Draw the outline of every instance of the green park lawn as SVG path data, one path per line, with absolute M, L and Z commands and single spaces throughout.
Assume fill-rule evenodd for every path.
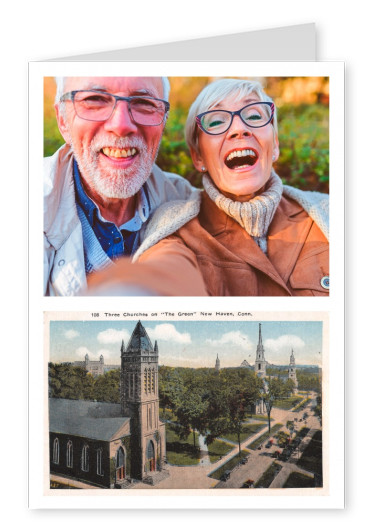
M 250 444 L 246 447 L 254 450 L 255 449 L 261 444 L 262 444 L 280 430 L 283 426 L 283 424 L 276 424 L 275 426 L 271 428 L 270 433 L 268 432 L 263 434 Z
M 283 467 L 275 462 L 274 461 L 264 473 L 259 480 L 255 483 L 254 487 L 257 488 L 269 488 L 274 479 L 282 468 Z
M 167 460 L 170 465 L 197 465 L 199 462 L 200 451 L 198 443 L 198 434 L 196 434 L 196 448 L 193 444 L 193 435 L 191 432 L 186 440 L 180 440 L 178 436 L 167 423 L 166 426 L 166 440 Z
M 256 420 L 267 422 L 268 420 L 268 419 L 267 415 L 253 414 L 247 418 L 247 421 L 258 421 Z M 271 416 L 271 421 L 275 420 L 272 417 Z
M 296 465 L 308 471 L 316 474 L 322 476 L 322 431 L 318 431 L 313 435 L 312 439 L 304 450 L 302 455 Z
M 214 440 L 213 443 L 209 444 L 208 446 L 210 462 L 213 463 L 219 460 L 220 459 L 234 448 L 235 447 L 223 441 L 219 440 Z
M 311 400 L 310 398 L 304 398 L 301 403 L 294 407 L 293 411 L 299 412 L 300 411 L 306 407 Z
M 290 397 L 281 399 L 279 400 L 275 400 L 274 404 L 272 405 L 276 408 L 277 408 L 285 410 L 289 410 L 296 406 L 297 405 L 302 401 L 302 397 L 294 395 Z
M 242 430 L 240 434 L 240 442 L 242 442 L 265 427 L 266 423 L 244 423 Z M 238 442 L 238 434 L 233 432 L 222 434 L 221 438 L 226 440 L 233 441 L 236 445 Z
M 214 472 L 209 475 L 209 477 L 215 479 L 219 480 L 223 473 L 227 470 L 232 471 L 243 458 L 244 457 L 249 455 L 249 452 L 246 450 L 242 450 L 239 456 L 239 454 L 238 454 L 234 457 L 228 461 L 224 463 L 221 467 L 217 468 Z
M 314 478 L 312 478 L 303 474 L 296 472 L 292 472 L 288 477 L 284 485 L 283 484 L 283 488 L 311 488 L 315 487 L 315 483 Z

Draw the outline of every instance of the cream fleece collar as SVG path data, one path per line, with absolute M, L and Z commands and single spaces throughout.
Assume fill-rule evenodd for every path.
M 256 242 L 265 254 L 267 251 L 267 233 L 271 222 L 282 197 L 283 188 L 282 181 L 273 170 L 267 184 L 267 189 L 261 194 L 246 202 L 235 201 L 223 195 L 214 184 L 210 177 L 206 173 L 203 177 L 203 185 L 205 190 L 210 198 L 217 206 L 220 209 L 239 223 Z
M 161 240 L 171 235 L 191 220 L 195 218 L 199 213 L 201 197 L 198 189 L 195 195 L 188 201 L 176 201 L 165 203 L 155 210 L 145 228 L 142 232 L 142 243 L 132 259 L 135 263 L 144 252 Z M 303 191 L 284 184 L 283 189 L 283 195 L 295 201 L 303 207 L 303 208 L 319 227 L 329 241 L 329 195 L 318 192 Z

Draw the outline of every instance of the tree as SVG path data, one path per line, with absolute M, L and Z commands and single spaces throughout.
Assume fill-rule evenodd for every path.
M 318 394 L 316 398 L 316 405 L 314 409 L 314 412 L 316 416 L 318 416 L 321 425 L 322 421 L 322 395 L 320 394 Z
M 119 403 L 120 397 L 120 369 L 117 369 L 106 372 L 106 373 L 95 378 L 94 383 L 94 390 L 93 395 L 95 400 L 104 402 Z
M 242 432 L 244 419 L 246 414 L 247 398 L 245 393 L 238 389 L 234 392 L 228 396 L 228 409 L 227 428 L 230 432 L 234 431 L 236 433 L 238 441 L 239 456 L 241 452 L 240 436 Z
M 271 427 L 270 423 L 271 413 L 275 400 L 276 400 L 285 396 L 287 391 L 282 381 L 278 378 L 269 378 L 264 383 L 264 391 L 262 394 L 262 399 L 265 405 L 267 411 L 268 421 L 268 429 L 270 434 Z
M 190 389 L 185 392 L 180 405 L 176 411 L 176 414 L 179 424 L 174 428 L 181 438 L 186 438 L 192 430 L 193 433 L 194 447 L 196 446 L 196 432 L 197 430 L 200 434 L 204 427 L 203 422 L 204 414 L 207 408 L 207 401 L 203 398 L 199 392 Z
M 94 379 L 92 375 L 88 373 L 83 367 L 77 367 L 70 364 L 57 364 L 49 363 L 49 396 L 54 398 L 79 399 L 90 400 L 94 399 Z
M 291 438 L 295 428 L 294 422 L 290 420 L 289 419 L 286 423 L 286 428 L 289 430 Z

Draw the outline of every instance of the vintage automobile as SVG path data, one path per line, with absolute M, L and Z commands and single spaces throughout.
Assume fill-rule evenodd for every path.
M 254 488 L 254 480 L 250 479 L 247 480 L 247 481 L 242 484 L 241 488 Z
M 221 475 L 220 480 L 220 481 L 224 481 L 224 482 L 228 480 L 230 476 L 231 472 L 230 470 L 227 470 Z

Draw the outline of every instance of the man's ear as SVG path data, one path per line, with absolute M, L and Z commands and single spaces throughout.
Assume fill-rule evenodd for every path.
M 55 104 L 55 110 L 58 127 L 60 132 L 66 143 L 70 145 L 71 141 L 68 127 L 66 123 L 65 112 L 60 109 L 60 105 L 59 104 Z
M 202 167 L 206 165 L 205 164 L 200 154 L 195 150 L 191 147 L 190 149 L 190 153 L 192 160 L 193 163 L 197 171 L 202 172 Z

